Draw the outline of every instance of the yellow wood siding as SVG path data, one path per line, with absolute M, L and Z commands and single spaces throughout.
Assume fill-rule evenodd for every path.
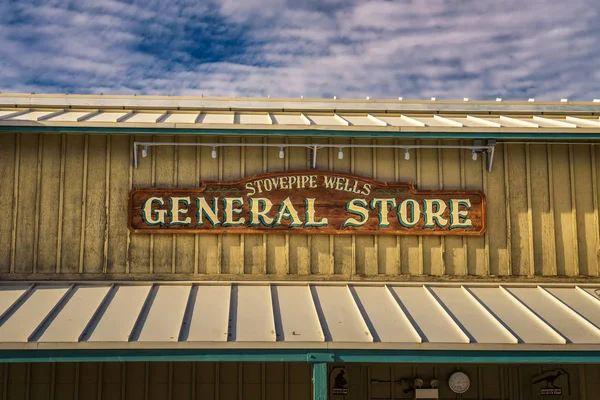
M 347 172 L 382 180 L 414 181 L 419 189 L 481 189 L 487 196 L 488 233 L 480 237 L 400 237 L 309 235 L 132 235 L 127 228 L 127 195 L 131 187 L 197 187 L 202 179 L 235 179 L 258 173 L 310 168 L 310 153 L 304 148 L 287 148 L 284 160 L 278 157 L 279 148 L 218 148 L 219 157 L 213 160 L 209 147 L 152 147 L 147 158 L 140 158 L 140 168 L 132 168 L 132 141 L 155 141 L 208 142 L 216 139 L 204 137 L 50 134 L 1 134 L 0 139 L 0 199 L 5 216 L 0 227 L 0 273 L 3 277 L 53 273 L 72 274 L 118 274 L 193 277 L 202 278 L 224 275 L 308 277 L 312 275 L 348 276 L 411 275 L 489 276 L 498 275 L 599 276 L 598 168 L 600 161 L 597 146 L 568 144 L 497 144 L 492 173 L 485 172 L 485 160 L 473 161 L 469 150 L 447 149 L 414 149 L 408 162 L 401 150 L 358 148 L 346 149 L 343 160 L 338 160 L 336 148 L 319 150 L 317 168 Z M 224 138 L 222 142 L 279 143 L 283 140 L 293 143 L 373 144 L 442 143 L 438 141 L 344 139 L 254 138 Z M 462 144 L 458 141 L 446 141 L 442 144 Z

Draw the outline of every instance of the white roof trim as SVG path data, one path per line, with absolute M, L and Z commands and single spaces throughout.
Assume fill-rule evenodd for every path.
M 464 113 L 483 112 L 521 112 L 541 113 L 580 112 L 591 113 L 600 111 L 597 98 L 589 102 L 491 101 L 455 100 L 451 101 L 371 99 L 343 99 L 249 98 L 203 97 L 151 96 L 71 95 L 58 94 L 48 95 L 13 94 L 1 93 L 0 98 L 0 107 L 27 108 L 96 108 L 129 109 L 209 110 L 232 111 L 270 111 L 274 112 L 287 111 L 338 112 L 374 112 L 374 111 L 394 113 L 419 112 L 460 112 Z

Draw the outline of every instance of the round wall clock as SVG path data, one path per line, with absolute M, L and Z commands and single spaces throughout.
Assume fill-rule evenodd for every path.
M 451 390 L 455 393 L 460 394 L 465 393 L 469 389 L 470 385 L 470 379 L 465 373 L 461 372 L 455 372 L 451 374 L 448 380 L 448 384 Z

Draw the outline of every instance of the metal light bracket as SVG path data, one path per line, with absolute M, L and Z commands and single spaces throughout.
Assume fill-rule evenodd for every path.
M 317 154 L 318 150 L 324 148 L 337 148 L 341 149 L 350 148 L 374 148 L 401 149 L 407 151 L 415 149 L 463 149 L 472 150 L 473 154 L 486 154 L 486 170 L 491 173 L 496 142 L 495 140 L 489 140 L 484 144 L 484 140 L 474 140 L 473 145 L 421 145 L 417 144 L 395 145 L 361 144 L 314 144 L 264 143 L 198 143 L 176 142 L 133 142 L 133 150 L 134 166 L 136 169 L 139 165 L 139 148 L 142 148 L 143 157 L 146 157 L 149 147 L 160 146 L 182 146 L 207 147 L 215 149 L 223 147 L 261 147 L 290 148 L 306 148 L 311 150 L 312 160 L 312 168 L 316 169 Z

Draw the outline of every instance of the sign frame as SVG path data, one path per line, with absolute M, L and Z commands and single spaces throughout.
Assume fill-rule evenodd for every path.
M 486 196 L 481 190 L 418 190 L 412 182 L 384 182 L 351 174 L 329 171 L 309 170 L 305 171 L 285 171 L 249 176 L 241 179 L 229 181 L 202 180 L 197 188 L 134 188 L 129 192 L 128 213 L 128 228 L 132 233 L 161 234 L 286 234 L 363 235 L 412 236 L 482 236 L 486 231 Z M 337 179 L 337 188 L 314 186 L 298 189 L 288 189 L 286 196 L 305 197 L 305 191 L 311 191 L 314 198 L 317 194 L 338 202 L 344 201 L 335 198 L 334 194 L 339 192 L 341 197 L 356 198 L 367 197 L 371 199 L 377 195 L 388 198 L 410 195 L 414 199 L 475 199 L 475 205 L 478 229 L 459 228 L 455 229 L 443 229 L 435 227 L 426 230 L 423 226 L 410 229 L 401 226 L 397 215 L 392 217 L 393 209 L 388 212 L 398 227 L 392 229 L 374 229 L 370 226 L 361 228 L 328 226 L 308 226 L 298 227 L 278 226 L 274 228 L 263 226 L 237 226 L 233 227 L 217 226 L 213 228 L 192 228 L 180 226 L 156 227 L 140 226 L 142 206 L 138 198 L 157 197 L 161 198 L 198 195 L 214 193 L 214 197 L 241 197 L 245 199 L 264 196 L 264 192 L 258 194 L 258 186 L 254 186 L 254 193 L 250 195 L 244 191 L 252 184 L 261 181 L 277 179 L 283 181 L 287 178 L 305 179 L 314 176 L 317 182 L 322 177 Z M 275 197 L 283 197 L 278 191 L 285 190 L 280 188 L 269 192 Z M 189 211 L 198 209 L 192 200 Z M 420 210 L 419 218 L 424 219 L 424 211 Z M 341 218 L 336 215 L 327 215 L 328 218 Z M 369 187 L 369 194 L 365 196 L 366 189 L 359 189 Z M 246 202 L 242 207 L 247 211 L 248 207 Z M 347 213 L 346 217 L 357 217 Z M 317 219 L 324 217 L 318 214 Z M 369 212 L 377 214 L 373 209 Z

